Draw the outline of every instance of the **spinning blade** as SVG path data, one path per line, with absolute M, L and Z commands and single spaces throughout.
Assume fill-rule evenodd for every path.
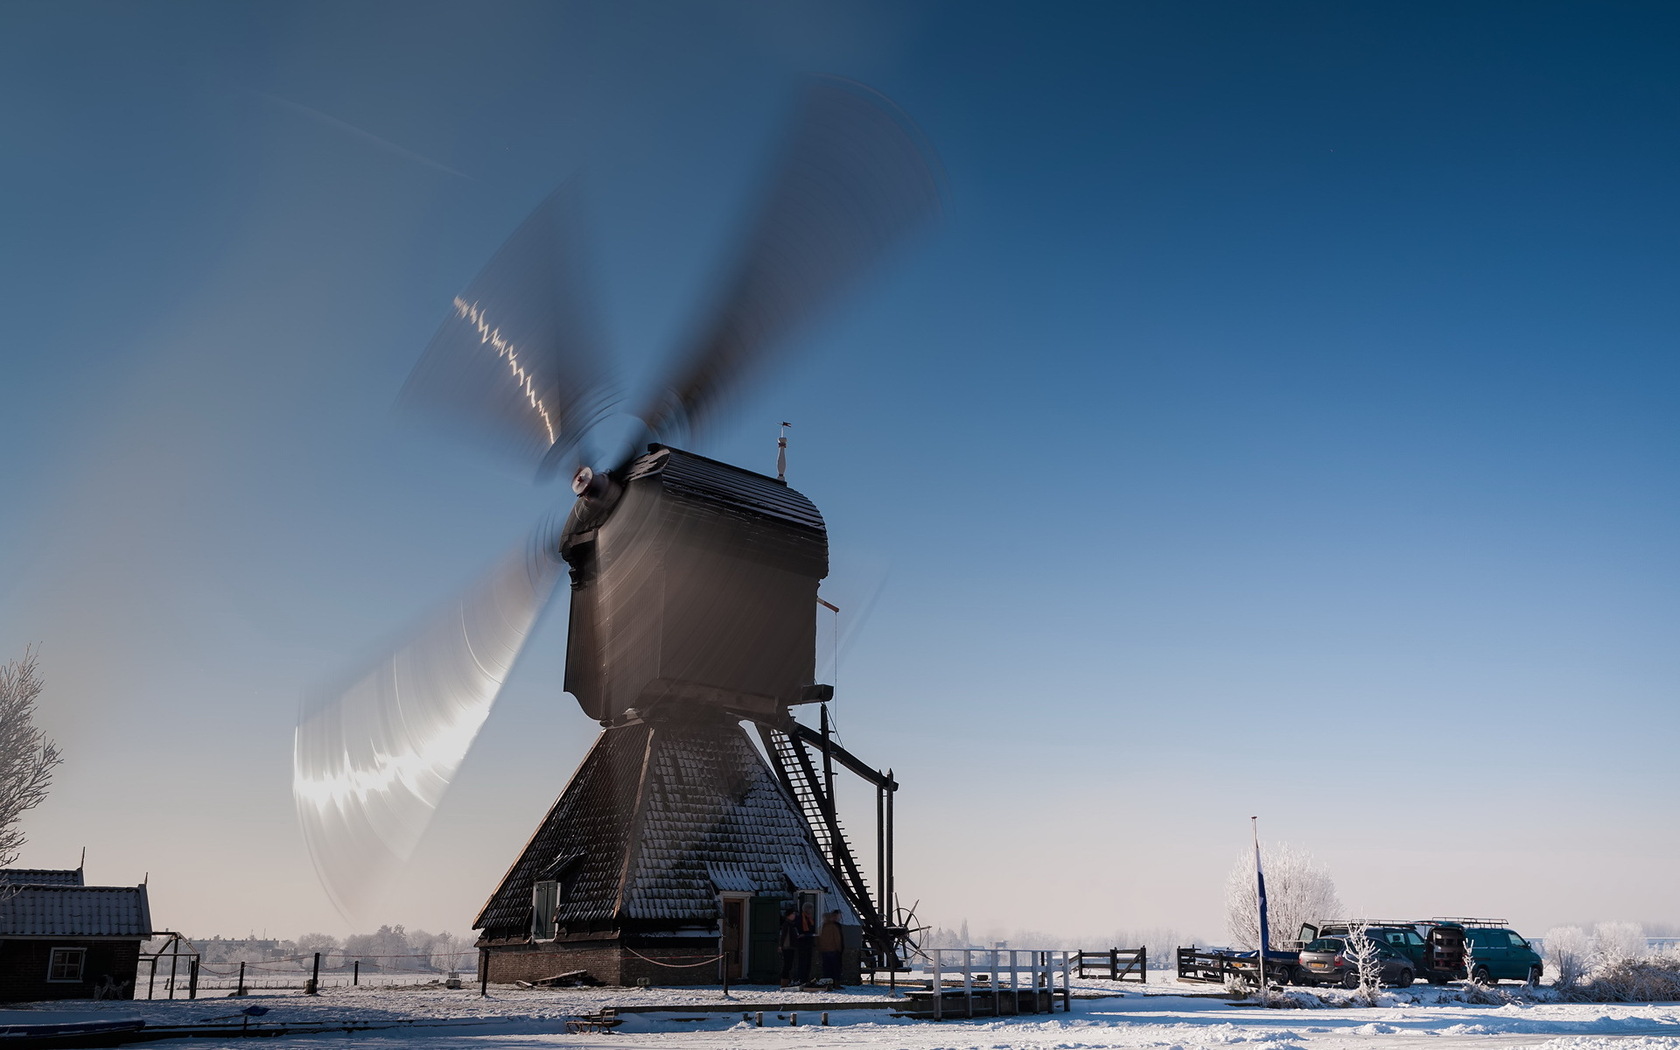
M 531 469 L 560 465 L 591 426 L 603 417 L 612 404 L 608 369 L 589 300 L 587 275 L 577 256 L 583 230 L 568 184 L 555 191 L 523 222 L 471 284 L 458 296 L 399 395 L 398 406 L 435 415 Z
M 294 793 L 308 846 L 327 893 L 347 916 L 379 889 L 380 877 L 410 856 L 565 568 L 557 556 L 558 529 L 546 528 L 400 649 L 345 692 L 302 710 L 295 740 Z M 896 242 L 939 208 L 937 161 L 909 120 L 886 98 L 852 82 L 827 78 L 814 82 L 788 138 L 763 206 L 705 320 L 668 370 L 672 378 L 639 415 L 654 438 L 699 437 L 753 373 L 879 261 Z M 399 396 L 399 405 L 475 435 L 541 476 L 579 465 L 580 445 L 614 405 L 614 392 L 589 304 L 587 274 L 575 257 L 582 229 L 567 186 L 539 205 L 452 306 Z
M 342 694 L 304 707 L 295 736 L 293 791 L 303 831 L 320 878 L 337 908 L 348 918 L 357 917 L 383 876 L 412 853 L 565 568 L 554 553 L 554 530 L 544 527 L 400 648 Z
M 858 84 L 836 78 L 820 78 L 811 85 L 788 139 L 764 204 L 741 249 L 737 263 L 701 327 L 670 369 L 672 378 L 639 415 L 662 443 L 701 437 L 750 373 L 868 272 L 896 242 L 939 209 L 938 163 L 912 123 L 889 99 Z

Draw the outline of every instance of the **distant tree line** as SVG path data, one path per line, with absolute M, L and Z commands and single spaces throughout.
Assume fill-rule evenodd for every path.
M 433 934 L 423 930 L 408 931 L 401 925 L 386 925 L 371 933 L 352 935 L 341 939 L 326 933 L 305 933 L 293 940 L 254 938 L 229 938 L 191 939 L 191 945 L 200 952 L 203 963 L 213 966 L 270 963 L 312 958 L 315 952 L 321 952 L 323 969 L 338 970 L 360 961 L 361 972 L 444 972 L 473 969 L 476 965 L 472 955 L 474 941 L 445 932 Z

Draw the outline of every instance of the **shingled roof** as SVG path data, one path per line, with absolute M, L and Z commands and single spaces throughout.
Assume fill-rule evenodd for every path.
M 69 938 L 145 938 L 153 934 L 146 887 L 108 887 L 72 885 L 22 885 L 0 895 L 0 938 L 64 937 Z
M 657 723 L 636 723 L 606 730 L 473 925 L 491 939 L 529 937 L 533 882 L 556 877 L 564 888 L 557 919 L 570 931 L 630 926 L 643 931 L 712 925 L 718 920 L 718 892 L 788 895 L 795 889 L 824 889 L 846 923 L 856 922 L 840 895 L 803 817 L 737 723 L 723 714 Z
M 47 885 L 80 886 L 84 885 L 83 873 L 81 869 L 34 869 L 10 868 L 0 870 L 0 885 Z

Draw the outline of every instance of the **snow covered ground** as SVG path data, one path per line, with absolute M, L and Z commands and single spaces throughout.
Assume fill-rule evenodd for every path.
M 237 998 L 76 1004 L 110 1016 L 139 1014 L 151 1027 L 194 1024 L 217 1018 L 228 1024 L 247 1005 L 268 1007 L 259 1025 L 379 1025 L 366 1031 L 295 1035 L 278 1044 L 284 1048 L 420 1046 L 425 1050 L 540 1050 L 547 1047 L 798 1050 L 842 1045 L 922 1050 L 1321 1050 L 1386 1047 L 1462 1050 L 1476 1048 L 1537 1047 L 1546 1050 L 1680 1050 L 1680 1004 L 1572 1004 L 1528 1002 L 1491 1007 L 1452 1001 L 1457 989 L 1419 986 L 1391 995 L 1384 1006 L 1269 1009 L 1230 1001 L 1157 973 L 1149 986 L 1124 985 L 1124 995 L 1074 999 L 1072 1013 L 932 1022 L 900 1017 L 885 989 L 850 989 L 835 993 L 789 993 L 767 988 L 733 988 L 727 1001 L 717 988 L 524 990 L 496 987 L 483 999 L 474 988 L 453 991 L 437 987 L 330 990 L 317 998 L 280 992 Z M 606 1006 L 655 1010 L 625 1014 L 625 1023 L 613 1034 L 565 1034 L 564 1020 Z M 246 1040 L 211 1036 L 181 1042 L 182 1050 L 251 1049 Z M 1109 982 L 1076 982 L 1075 995 L 1115 991 Z M 829 1027 L 818 1024 L 824 1004 L 829 1005 Z M 42 1011 L 63 1012 L 63 1004 L 41 1004 Z M 748 1017 L 763 1010 L 763 1028 Z M 790 1008 L 798 1011 L 798 1026 L 790 1024 Z

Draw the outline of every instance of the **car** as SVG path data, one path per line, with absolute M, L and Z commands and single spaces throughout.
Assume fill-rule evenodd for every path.
M 1367 928 L 1369 935 L 1411 960 L 1413 975 L 1437 983 L 1469 978 L 1484 984 L 1506 979 L 1537 983 L 1544 972 L 1542 959 L 1529 943 L 1501 920 L 1483 919 L 1438 918 L 1429 920 L 1372 922 Z M 1305 942 L 1315 938 L 1346 937 L 1353 924 L 1346 921 L 1303 925 L 1300 939 Z M 1465 962 L 1466 944 L 1470 950 L 1471 966 L 1467 972 Z M 1317 976 L 1303 967 L 1302 972 L 1308 976 Z
M 1349 988 L 1358 986 L 1359 976 L 1346 954 L 1347 936 L 1319 937 L 1307 943 L 1298 956 L 1297 982 L 1305 984 L 1336 984 Z M 1382 984 L 1403 988 L 1411 985 L 1416 975 L 1415 962 L 1410 956 L 1386 943 L 1375 929 L 1366 934 L 1377 944 L 1377 956 L 1381 967 L 1379 978 Z

